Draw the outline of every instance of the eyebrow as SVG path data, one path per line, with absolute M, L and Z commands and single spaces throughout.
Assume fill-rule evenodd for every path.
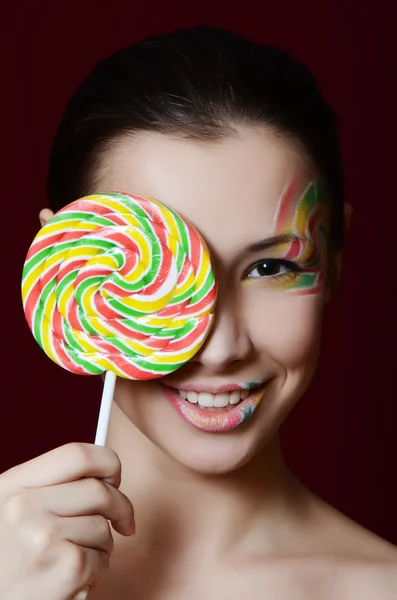
M 307 238 L 303 238 L 293 233 L 286 233 L 270 237 L 250 245 L 246 248 L 245 253 L 252 254 L 282 245 L 283 244 L 290 243 L 296 240 L 304 240 Z

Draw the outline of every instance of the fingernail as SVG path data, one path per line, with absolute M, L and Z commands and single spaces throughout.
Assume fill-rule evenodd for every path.
M 75 595 L 73 600 L 86 600 L 88 596 L 89 590 L 89 588 L 86 588 L 82 590 Z

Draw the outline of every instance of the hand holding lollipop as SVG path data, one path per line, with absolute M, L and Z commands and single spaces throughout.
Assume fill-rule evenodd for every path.
M 162 376 L 180 367 L 199 350 L 211 328 L 216 294 L 215 279 L 207 248 L 197 231 L 181 217 L 155 200 L 125 194 L 112 193 L 90 196 L 72 203 L 60 211 L 43 227 L 34 240 L 28 253 L 23 271 L 22 294 L 26 318 L 36 340 L 51 359 L 66 369 L 78 374 L 98 374 L 107 371 L 95 444 L 69 444 L 19 466 L 0 476 L 0 529 L 4 543 L 0 545 L 0 555 L 4 549 L 3 564 L 11 557 L 11 567 L 6 569 L 4 582 L 0 574 L 0 590 L 16 587 L 28 596 L 40 595 L 44 600 L 84 599 L 102 567 L 107 566 L 114 542 L 107 521 L 122 535 L 133 534 L 133 508 L 130 501 L 120 490 L 120 460 L 110 449 L 97 447 L 105 444 L 111 404 L 116 376 L 144 380 Z M 23 571 L 11 571 L 14 564 L 24 565 Z M 47 543 L 43 549 L 37 546 L 37 538 Z M 43 571 L 43 561 L 54 566 Z

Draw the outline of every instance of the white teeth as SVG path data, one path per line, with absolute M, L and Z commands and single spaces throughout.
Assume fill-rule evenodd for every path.
M 237 404 L 241 399 L 240 391 L 233 391 L 230 395 L 230 404 Z
M 210 407 L 214 406 L 214 398 L 213 394 L 209 393 L 199 393 L 198 396 L 198 404 L 201 406 L 206 407 Z
M 247 390 L 236 390 L 232 392 L 226 392 L 215 394 L 204 392 L 199 393 L 192 391 L 179 390 L 180 396 L 191 403 L 198 404 L 203 407 L 225 407 L 230 404 L 235 405 L 249 396 L 250 392 Z
M 224 407 L 228 405 L 229 403 L 229 394 L 227 393 L 220 393 L 215 395 L 214 400 L 214 406 L 217 407 Z
M 189 392 L 185 392 L 187 397 L 186 399 L 190 402 L 195 404 L 196 403 L 198 402 L 198 395 L 196 392 L 190 391 Z

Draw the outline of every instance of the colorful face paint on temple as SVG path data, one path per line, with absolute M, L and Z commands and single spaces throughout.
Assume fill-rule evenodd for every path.
M 292 269 L 282 276 L 278 282 L 276 277 L 274 282 L 282 285 L 282 289 L 297 291 L 303 294 L 314 294 L 319 292 L 324 288 L 324 284 L 327 274 L 327 242 L 329 218 L 329 205 L 324 184 L 318 181 L 311 182 L 297 202 L 296 195 L 298 188 L 298 181 L 293 181 L 281 199 L 276 213 L 274 230 L 277 235 L 290 235 L 290 240 L 286 243 L 280 257 L 283 261 L 290 261 L 296 265 L 296 270 Z

